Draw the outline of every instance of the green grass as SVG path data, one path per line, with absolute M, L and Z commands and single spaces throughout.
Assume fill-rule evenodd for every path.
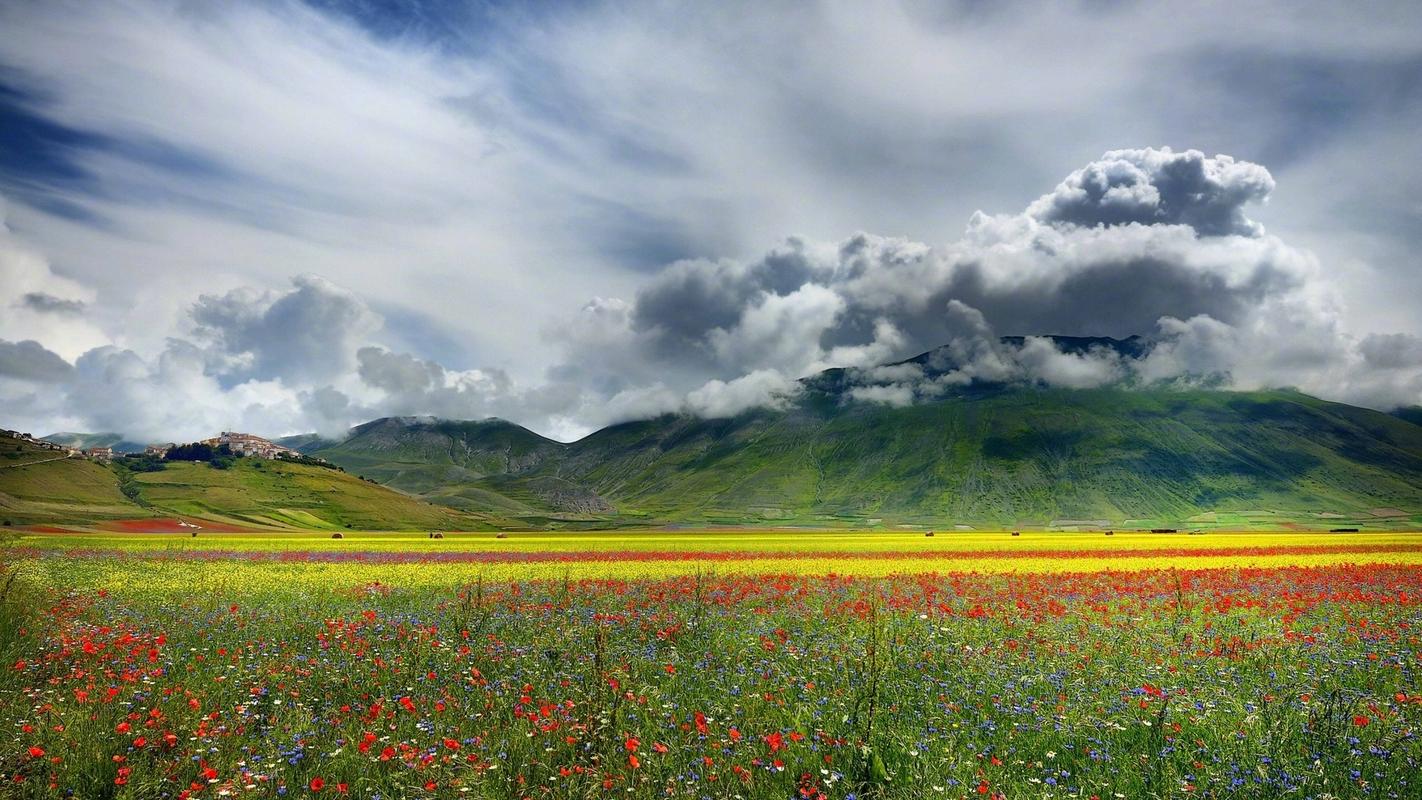
M 124 496 L 114 473 L 105 466 L 79 458 L 57 458 L 61 454 L 6 436 L 0 436 L 0 518 L 15 524 L 27 524 L 69 521 L 83 521 L 144 516 L 143 509 Z
M 237 459 L 229 469 L 221 470 L 199 462 L 172 462 L 162 471 L 136 474 L 141 497 L 156 510 L 199 517 L 219 517 L 254 525 L 311 528 L 409 529 L 414 528 L 445 529 L 478 527 L 482 520 L 421 501 L 343 473 L 324 468 L 253 459 Z

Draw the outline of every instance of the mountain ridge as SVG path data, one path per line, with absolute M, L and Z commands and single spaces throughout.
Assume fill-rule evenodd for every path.
M 774 520 L 816 524 L 889 519 L 909 524 L 964 523 L 1037 524 L 1069 518 L 1178 522 L 1209 513 L 1270 512 L 1284 521 L 1328 519 L 1317 515 L 1400 507 L 1422 513 L 1422 426 L 1379 412 L 1323 401 L 1293 391 L 1237 392 L 1202 390 L 998 388 L 899 408 L 861 401 L 826 411 L 811 399 L 783 411 L 759 409 L 721 420 L 674 414 L 609 426 L 571 443 L 555 443 L 506 421 L 500 427 L 540 446 L 538 456 L 501 471 L 432 464 L 410 449 L 387 448 L 377 457 L 358 434 L 317 454 L 430 500 L 462 507 L 481 501 L 529 517 L 612 511 L 629 520 L 734 524 Z M 468 434 L 471 440 L 434 449 L 488 453 L 487 420 L 472 428 L 445 423 L 443 430 Z M 539 487 L 550 478 L 563 482 L 561 496 Z M 397 437 L 397 423 L 385 423 L 384 434 Z M 430 435 L 433 423 L 421 423 L 420 435 Z
M 1063 520 L 1094 520 L 1116 525 L 1328 526 L 1342 520 L 1367 526 L 1422 523 L 1422 417 L 1405 409 L 1391 414 L 1322 400 L 1292 390 L 1232 391 L 1203 380 L 1144 386 L 1126 381 L 1092 388 L 1060 388 L 1029 381 L 961 379 L 950 347 L 938 347 L 879 368 L 831 369 L 806 377 L 778 404 L 715 419 L 677 412 L 610 425 L 569 443 L 553 440 L 506 419 L 453 420 L 427 416 L 386 416 L 357 425 L 341 440 L 306 434 L 276 440 L 423 502 L 530 527 L 665 524 L 923 525 L 1047 526 Z M 1059 353 L 1133 359 L 1147 357 L 1156 343 L 1141 337 L 1003 337 L 1002 345 L 1021 349 L 1030 339 L 1047 338 Z M 866 385 L 923 380 L 937 393 L 911 392 L 911 402 L 874 401 L 858 395 Z

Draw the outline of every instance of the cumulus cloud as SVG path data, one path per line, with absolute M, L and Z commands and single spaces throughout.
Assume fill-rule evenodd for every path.
M 287 293 L 261 292 L 250 289 L 237 289 L 222 295 L 202 295 L 191 310 L 195 337 L 210 344 L 233 369 L 250 378 L 319 381 L 347 373 L 352 366 L 355 350 L 380 326 L 380 318 L 371 311 L 363 299 L 319 276 L 303 275 L 292 279 L 293 289 Z
M 1119 381 L 1124 373 L 1119 357 L 1112 351 L 1103 348 L 1083 353 L 1065 352 L 1058 348 L 1053 340 L 1043 337 L 1027 337 L 1015 356 L 1026 374 L 1049 386 L 1068 388 L 1094 388 Z
M 69 378 L 73 371 L 73 367 L 61 357 L 32 340 L 17 342 L 0 341 L 0 376 L 44 383 L 54 383 L 61 382 Z
M 1315 277 L 1317 266 L 1310 255 L 1268 235 L 1245 214 L 1247 204 L 1263 201 L 1274 182 L 1263 166 L 1164 148 L 1113 152 L 1074 174 L 1056 190 L 1015 215 L 974 214 L 962 239 L 943 247 L 863 233 L 829 247 L 796 239 L 751 262 L 683 262 L 657 276 L 637 294 L 626 317 L 628 349 L 668 365 L 694 364 L 724 381 L 749 369 L 772 368 L 791 373 L 822 365 L 869 364 L 941 344 L 955 337 L 950 302 L 974 309 L 1004 333 L 1125 336 L 1153 329 L 1159 318 L 1203 315 L 1235 325 L 1269 297 L 1286 294 Z
M 1057 222 L 1086 227 L 1138 224 L 1187 225 L 1202 236 L 1259 236 L 1264 227 L 1244 216 L 1243 207 L 1248 202 L 1262 201 L 1274 190 L 1274 179 L 1264 167 L 1222 155 L 1208 157 L 1196 150 L 1176 153 L 1166 149 L 1111 150 L 1100 159 L 1070 174 L 1054 191 L 1029 206 L 1028 215 L 1044 222 Z
M 208 357 L 198 346 L 175 340 L 160 354 L 150 360 L 131 350 L 110 346 L 98 347 L 82 355 L 75 364 L 75 374 L 63 396 L 62 416 L 82 422 L 84 430 L 117 432 L 139 440 L 162 441 L 199 438 L 226 429 L 284 432 L 307 423 L 296 392 L 276 381 L 249 381 L 226 386 L 207 371 Z
M 913 386 L 905 383 L 891 383 L 860 386 L 851 387 L 850 396 L 857 401 L 871 403 L 878 403 L 895 407 L 906 407 L 912 405 L 916 399 L 916 394 Z
M 383 391 L 384 399 L 381 404 L 387 413 L 401 415 L 426 414 L 456 418 L 479 417 L 494 414 L 496 410 L 508 412 L 518 401 L 513 383 L 504 371 L 493 369 L 450 370 L 437 363 L 405 353 L 392 352 L 381 347 L 363 347 L 357 352 L 359 377 L 367 386 Z
M 1231 328 L 1249 324 L 1262 308 L 1282 308 L 1332 319 L 1337 316 L 1312 297 L 1320 276 L 1315 258 L 1267 233 L 1246 211 L 1267 198 L 1275 183 L 1264 166 L 1194 151 L 1147 148 L 1107 152 L 1017 214 L 974 214 L 961 240 L 940 246 L 861 232 L 835 245 L 794 238 L 757 260 L 681 261 L 650 280 L 628 304 L 600 301 L 583 315 L 597 318 L 597 359 L 581 341 L 588 331 L 575 326 L 564 339 L 571 357 L 565 371 L 611 386 L 636 385 L 654 366 L 665 384 L 689 392 L 708 378 L 727 383 L 762 369 L 796 377 L 829 367 L 871 367 L 942 346 L 957 367 L 934 377 L 940 383 L 1029 379 L 1055 386 L 1087 387 L 1139 376 L 1107 353 L 1062 353 L 1039 334 L 1123 337 L 1156 331 L 1162 320 L 1207 320 Z M 1164 373 L 1171 362 L 1163 350 L 1147 374 Z M 999 342 L 999 334 L 1026 334 L 1026 341 L 1010 347 Z M 878 387 L 859 396 L 904 399 Z M 1175 362 L 1185 358 L 1187 345 L 1179 343 Z M 1175 338 L 1178 332 L 1163 328 L 1162 338 Z
M 655 368 L 665 386 L 690 392 L 710 375 L 716 389 L 742 380 L 737 406 L 745 407 L 753 373 L 800 377 L 833 366 L 852 368 L 851 398 L 894 405 L 929 398 L 971 383 L 1020 381 L 1067 388 L 1170 382 L 1246 388 L 1292 386 L 1330 397 L 1381 406 L 1417 402 L 1415 381 L 1396 376 L 1380 381 L 1377 372 L 1413 368 L 1417 339 L 1409 335 L 1350 337 L 1322 269 L 1312 254 L 1266 233 L 1248 209 L 1267 200 L 1276 183 L 1265 167 L 1225 156 L 1158 148 L 1109 151 L 1016 214 L 974 214 L 961 240 L 939 246 L 861 232 L 835 245 L 794 238 L 757 260 L 682 261 L 651 279 L 628 304 L 597 301 L 597 358 L 590 358 L 577 333 L 563 340 L 578 365 L 567 372 L 617 386 L 633 385 Z M 1074 337 L 1146 337 L 1124 348 L 1061 346 L 1046 334 Z M 930 349 L 933 357 L 924 365 L 882 366 Z M 768 383 L 758 402 L 778 403 Z
M 714 379 L 687 394 L 685 404 L 686 409 L 697 415 L 710 418 L 731 417 L 755 407 L 783 407 L 797 391 L 795 382 L 775 369 L 759 369 L 728 382 Z
M 1317 258 L 1265 231 L 1249 214 L 1274 188 L 1273 176 L 1260 165 L 1196 152 L 1146 148 L 1108 152 L 1015 214 L 973 214 L 962 237 L 941 246 L 860 232 L 834 244 L 794 237 L 757 259 L 683 260 L 644 280 L 630 300 L 598 296 L 544 330 L 543 341 L 559 354 L 540 380 L 519 379 L 502 367 L 459 368 L 392 346 L 365 298 L 321 277 L 298 275 L 287 289 L 241 287 L 202 296 L 189 306 L 185 330 L 148 356 L 114 341 L 82 352 L 72 366 L 41 337 L 0 347 L 0 368 L 16 407 L 34 409 L 34 386 L 46 381 L 64 396 L 62 417 L 81 426 L 169 439 L 240 426 L 272 434 L 314 430 L 330 435 L 374 416 L 427 414 L 456 418 L 505 417 L 566 439 L 608 424 L 671 412 L 721 417 L 792 404 L 804 387 L 798 379 L 832 367 L 843 368 L 843 401 L 899 406 L 931 400 L 977 385 L 1013 383 L 1071 389 L 1185 384 L 1247 388 L 1293 386 L 1325 397 L 1385 407 L 1422 401 L 1422 340 L 1409 334 L 1352 336 Z M 11 293 L 20 305 L 35 291 L 87 304 L 94 293 L 53 276 L 43 259 L 25 253 L 8 268 L 29 281 Z M 30 313 L 66 320 L 76 314 L 29 308 Z

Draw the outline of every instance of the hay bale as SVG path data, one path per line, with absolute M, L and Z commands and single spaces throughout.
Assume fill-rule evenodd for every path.
M 343 534 L 339 532 L 336 532 L 331 535 L 331 539 L 344 539 Z

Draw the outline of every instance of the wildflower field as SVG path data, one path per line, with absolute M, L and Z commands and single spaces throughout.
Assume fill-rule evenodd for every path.
M 0 798 L 348 797 L 359 798 L 881 798 L 1422 797 L 1422 535 L 993 533 L 662 532 L 605 534 L 350 535 L 340 541 L 313 535 L 24 534 L 0 544 Z

